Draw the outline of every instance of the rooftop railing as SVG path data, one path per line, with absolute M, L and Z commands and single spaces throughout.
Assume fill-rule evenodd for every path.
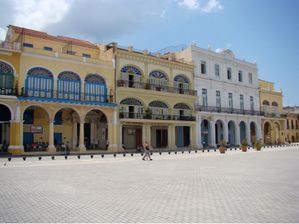
M 195 121 L 196 119 L 196 117 L 191 115 L 173 115 L 155 114 L 150 114 L 138 113 L 124 112 L 120 112 L 119 115 L 120 119 L 141 119 L 160 120 L 171 120 L 190 121 Z
M 197 91 L 188 89 L 178 88 L 160 85 L 157 85 L 148 83 L 131 81 L 123 80 L 118 80 L 117 82 L 117 86 L 120 87 L 126 87 L 130 88 L 143 89 L 157 91 L 173 93 L 179 94 L 183 94 L 188 95 L 197 96 Z
M 197 111 L 213 112 L 218 113 L 224 113 L 249 115 L 263 116 L 264 114 L 263 112 L 254 110 L 245 110 L 232 108 L 220 107 L 206 106 L 200 105 L 196 105 L 195 107 Z

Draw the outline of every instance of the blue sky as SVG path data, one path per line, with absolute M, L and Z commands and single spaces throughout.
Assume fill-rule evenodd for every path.
M 86 39 L 97 42 L 108 42 L 115 41 L 122 45 L 132 45 L 138 49 L 147 49 L 154 52 L 165 47 L 184 43 L 188 45 L 194 42 L 201 47 L 206 48 L 210 45 L 215 50 L 219 48 L 230 48 L 238 58 L 253 62 L 257 62 L 259 70 L 259 77 L 275 83 L 276 89 L 282 89 L 284 94 L 284 105 L 299 105 L 299 98 L 296 97 L 299 80 L 299 73 L 297 69 L 299 62 L 299 0 L 156 0 L 34 0 L 0 0 L 0 38 L 5 32 L 5 28 L 8 24 L 12 24 L 45 31 L 52 34 L 69 36 Z

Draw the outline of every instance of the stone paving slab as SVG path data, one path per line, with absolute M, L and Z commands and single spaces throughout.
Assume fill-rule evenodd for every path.
M 265 149 L 261 152 L 251 151 L 244 153 L 240 151 L 229 151 L 223 156 L 219 152 L 199 153 L 153 154 L 153 161 L 142 161 L 140 155 L 122 157 L 120 154 L 115 158 L 111 155 L 103 158 L 96 156 L 92 159 L 88 156 L 81 156 L 79 161 L 76 156 L 70 157 L 66 160 L 61 156 L 52 161 L 51 158 L 43 158 L 40 162 L 37 157 L 26 158 L 26 162 L 21 158 L 14 158 L 10 163 L 5 158 L 0 158 L 0 222 L 150 222 L 295 222 L 299 222 L 299 148 L 293 147 L 279 149 Z

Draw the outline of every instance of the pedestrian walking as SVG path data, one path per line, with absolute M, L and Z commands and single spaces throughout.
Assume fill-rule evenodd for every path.
M 144 161 L 147 157 L 147 161 L 149 158 L 149 160 L 153 160 L 152 159 L 150 155 L 150 147 L 148 142 L 146 141 L 145 140 L 144 149 L 144 154 L 143 159 Z

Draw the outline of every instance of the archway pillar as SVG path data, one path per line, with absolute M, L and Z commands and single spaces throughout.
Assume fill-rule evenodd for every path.
M 19 120 L 11 120 L 10 123 L 10 131 L 8 152 L 14 155 L 18 154 L 22 154 L 24 153 L 23 140 L 23 122 Z
M 250 123 L 246 123 L 246 137 L 248 144 L 248 145 L 252 145 L 251 140 L 251 136 Z
M 84 121 L 80 121 L 80 127 L 79 142 L 79 151 L 81 152 L 85 152 L 86 150 L 86 148 L 84 142 L 84 123 L 85 123 Z
M 190 146 L 193 147 L 197 145 L 197 135 L 198 137 L 197 133 L 197 129 L 196 127 L 197 125 L 197 121 L 195 124 L 191 125 L 190 126 Z
M 200 148 L 202 148 L 202 144 L 201 133 L 202 129 L 201 131 L 201 122 L 202 122 L 201 118 L 198 117 L 198 121 L 197 119 L 195 126 L 196 131 L 195 135 L 196 134 L 195 140 L 196 138 L 196 146 Z
M 223 132 L 224 140 L 227 144 L 228 142 L 228 123 L 225 121 L 223 121 Z
M 212 120 L 211 123 L 211 145 L 212 147 L 216 147 L 215 131 L 215 124 Z
M 52 153 L 56 152 L 56 149 L 54 145 L 54 120 L 50 120 L 49 123 L 49 134 L 48 139 L 49 143 L 48 141 L 49 144 L 47 150 L 50 153 Z
M 168 127 L 168 148 L 171 149 L 176 149 L 175 138 L 176 137 L 175 134 L 175 126 L 173 124 L 169 124 Z
M 113 111 L 112 122 L 111 124 L 108 124 L 108 135 L 109 146 L 108 150 L 111 151 L 115 151 L 113 152 L 119 151 L 123 151 L 124 149 L 123 150 L 121 143 L 122 141 L 121 136 L 122 138 L 122 126 L 121 124 L 119 129 L 118 127 L 117 120 L 117 110 L 116 107 Z M 118 131 L 120 128 L 120 136 L 118 135 Z M 118 145 L 118 139 L 120 139 L 120 143 Z M 110 136 L 109 134 L 111 132 Z M 109 133 L 109 129 L 110 131 Z
M 240 146 L 240 124 L 237 123 L 235 126 L 235 134 L 236 138 L 235 136 L 235 141 L 236 143 L 235 144 Z

